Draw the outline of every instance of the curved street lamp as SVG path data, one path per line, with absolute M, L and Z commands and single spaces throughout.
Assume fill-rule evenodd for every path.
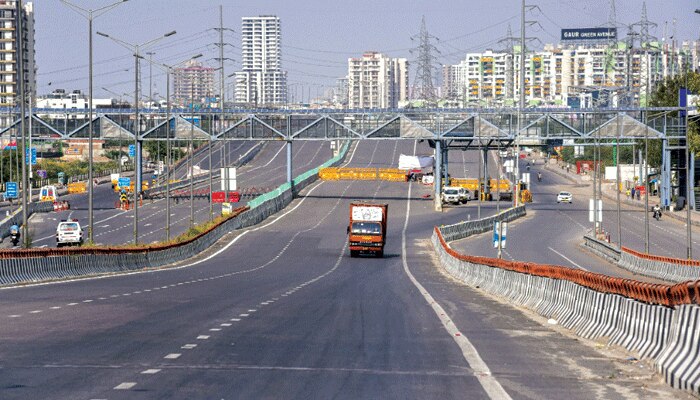
M 97 34 L 113 41 L 119 45 L 133 52 L 135 63 L 135 87 L 134 104 L 135 112 L 134 135 L 134 144 L 136 153 L 134 158 L 135 174 L 136 180 L 134 190 L 134 226 L 133 230 L 134 244 L 138 244 L 138 196 L 142 189 L 141 184 L 141 172 L 140 163 L 136 162 L 140 155 L 138 150 L 139 146 L 140 123 L 139 118 L 139 69 L 141 56 L 139 52 L 163 39 L 176 34 L 176 31 L 172 31 L 160 36 L 140 44 L 133 44 L 109 35 L 98 31 Z
M 97 9 L 85 9 L 66 0 L 61 0 L 61 2 L 88 20 L 89 38 L 88 42 L 89 52 L 89 83 L 88 128 L 88 186 L 88 241 L 93 243 L 93 161 L 93 68 L 93 20 L 128 0 L 121 0 Z

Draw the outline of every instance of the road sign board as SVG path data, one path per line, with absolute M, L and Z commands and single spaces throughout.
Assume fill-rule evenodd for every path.
M 131 183 L 131 178 L 129 177 L 120 177 L 118 180 L 118 186 L 121 188 L 126 188 L 130 187 Z
M 18 196 L 18 189 L 17 182 L 6 182 L 6 190 L 5 197 L 8 198 L 17 198 Z
M 136 154 L 136 146 L 134 144 L 130 144 L 129 147 L 129 156 L 133 158 Z
M 225 192 L 221 191 L 214 191 L 216 192 L 212 192 L 212 202 L 215 203 L 224 203 L 226 198 Z
M 25 159 L 28 166 L 31 162 L 31 165 L 36 165 L 37 163 L 37 149 L 35 148 L 30 148 L 32 149 L 27 148 L 25 152 Z
M 220 168 L 221 184 L 221 190 L 226 191 L 233 191 L 237 190 L 236 173 L 236 167 L 230 167 L 228 168 Z
M 598 217 L 596 222 L 602 222 L 603 208 L 603 204 L 601 199 L 598 199 L 597 212 L 597 217 Z M 594 222 L 594 199 L 589 199 L 589 222 Z
M 493 238 L 493 242 L 494 248 L 498 248 L 499 238 L 500 236 L 501 248 L 506 248 L 506 244 L 507 222 L 502 222 L 496 221 L 494 223 Z

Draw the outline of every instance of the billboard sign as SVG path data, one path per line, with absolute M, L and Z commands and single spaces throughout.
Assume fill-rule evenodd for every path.
M 561 29 L 561 40 L 564 41 L 599 40 L 615 40 L 617 37 L 617 29 L 605 27 L 603 28 L 587 28 L 565 29 Z

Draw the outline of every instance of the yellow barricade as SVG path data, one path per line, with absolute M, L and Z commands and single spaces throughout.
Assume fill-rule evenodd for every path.
M 468 190 L 477 190 L 479 186 L 478 183 L 478 179 L 468 178 L 452 178 L 450 186 L 455 186 L 462 187 Z M 511 181 L 503 179 L 500 182 L 500 192 L 506 192 L 511 190 Z M 497 192 L 498 180 L 496 179 L 490 179 L 489 184 L 490 190 L 493 192 Z
M 323 180 L 373 180 L 394 181 L 399 182 L 408 180 L 406 171 L 397 169 L 377 168 L 324 168 L 319 170 L 319 178 Z
M 69 183 L 67 187 L 68 188 L 68 192 L 69 194 L 73 194 L 86 193 L 87 189 L 86 182 L 76 182 L 72 183 Z

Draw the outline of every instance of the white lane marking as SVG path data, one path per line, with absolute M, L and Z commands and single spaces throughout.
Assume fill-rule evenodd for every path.
M 12 318 L 18 318 L 22 316 L 20 315 L 16 315 L 17 314 L 13 315 L 10 315 L 7 317 Z
M 239 318 L 232 318 L 231 321 L 236 322 L 241 321 L 241 319 Z
M 221 324 L 219 325 L 223 327 L 229 327 L 233 325 L 230 323 L 223 323 Z
M 256 309 L 249 309 L 248 311 L 249 313 L 253 313 L 257 311 Z
M 200 335 L 196 338 L 199 340 L 206 340 L 210 338 L 210 336 L 208 335 Z
M 83 303 L 88 303 L 93 302 L 93 300 L 84 300 Z
M 142 371 L 141 374 L 155 374 L 161 371 L 161 369 L 149 369 Z
M 55 310 L 61 309 L 61 307 L 59 306 L 52 306 L 54 307 L 50 307 L 50 309 Z
M 179 353 L 170 353 L 163 358 L 166 359 L 176 359 L 180 357 L 182 355 Z
M 190 350 L 195 348 L 196 346 L 197 348 L 197 344 L 186 344 L 180 347 L 183 349 L 187 349 Z
M 78 303 L 69 303 L 66 305 L 70 306 L 74 306 L 80 304 Z
M 124 382 L 114 387 L 114 390 L 127 390 L 132 388 L 137 384 L 134 382 Z
M 35 310 L 28 312 L 31 314 L 35 314 L 40 313 L 43 311 L 41 310 Z
M 213 328 L 209 329 L 209 331 L 216 332 L 221 331 L 221 328 Z
M 452 324 L 446 312 L 417 280 L 409 270 L 407 259 L 406 234 L 408 226 L 410 211 L 411 185 L 410 183 L 407 198 L 407 208 L 405 221 L 402 232 L 402 260 L 404 270 L 408 277 L 437 315 L 445 329 L 455 341 L 460 348 L 465 359 L 474 372 L 475 376 L 491 399 L 507 400 L 511 398 L 494 376 L 475 348 L 465 335 L 461 334 L 455 325 Z
M 247 317 L 250 315 L 246 313 L 242 313 L 244 314 L 241 314 L 238 316 L 243 317 Z
M 565 256 L 565 255 L 550 247 L 548 247 L 548 249 L 566 260 L 567 261 L 574 265 L 576 267 L 583 270 L 588 271 L 590 271 L 589 270 L 579 265 L 572 260 Z

